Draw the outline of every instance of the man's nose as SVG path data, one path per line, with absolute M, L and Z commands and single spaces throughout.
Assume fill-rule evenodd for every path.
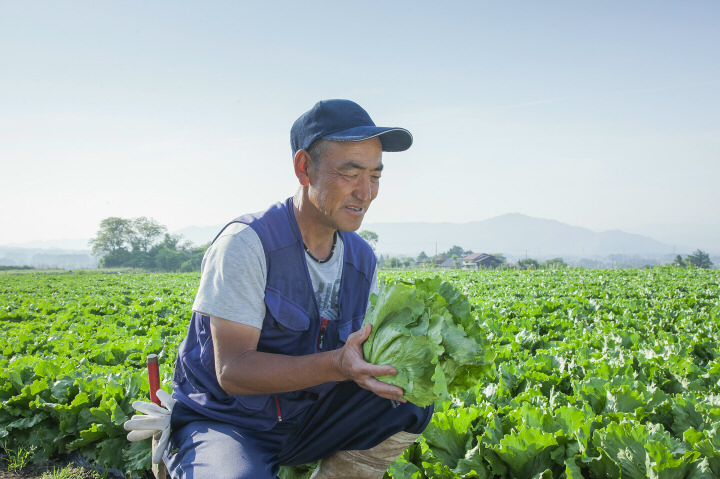
M 355 189 L 355 196 L 359 199 L 363 201 L 370 201 L 372 197 L 372 188 L 371 179 L 366 178 L 359 179 Z

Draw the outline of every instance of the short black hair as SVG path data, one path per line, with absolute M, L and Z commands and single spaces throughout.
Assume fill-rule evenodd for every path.
M 326 153 L 329 146 L 330 140 L 326 140 L 321 138 L 314 141 L 306 150 L 312 159 L 312 163 L 313 167 L 317 167 L 320 163 Z

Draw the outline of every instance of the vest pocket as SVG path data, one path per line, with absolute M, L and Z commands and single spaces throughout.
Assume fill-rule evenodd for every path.
M 271 399 L 271 395 L 265 394 L 260 394 L 256 395 L 237 395 L 232 397 L 240 404 L 247 414 L 255 414 L 268 408 L 268 403 Z
M 364 319 L 364 315 L 351 319 L 339 324 L 338 329 L 338 348 L 345 344 L 349 335 L 356 331 L 360 329 L 361 326 Z
M 267 309 L 267 313 L 262 331 L 258 349 L 282 354 L 295 355 L 312 353 L 312 349 L 305 351 L 309 347 L 314 349 L 314 343 L 306 344 L 305 337 L 310 326 L 310 318 L 307 312 L 299 306 L 282 295 L 275 289 L 268 287 L 265 292 L 265 302 Z

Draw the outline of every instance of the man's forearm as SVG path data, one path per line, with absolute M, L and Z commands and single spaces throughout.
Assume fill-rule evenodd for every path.
M 216 364 L 218 381 L 223 389 L 230 395 L 245 394 L 268 394 L 288 392 L 303 389 L 323 383 L 345 379 L 341 374 L 337 365 L 337 350 L 303 356 L 292 356 L 261 352 L 252 350 L 247 351 L 230 362 L 223 364 Z
M 223 390 L 232 395 L 245 394 L 273 394 L 299 390 L 332 381 L 353 380 L 361 387 L 369 390 L 382 397 L 404 402 L 402 388 L 379 381 L 376 377 L 396 374 L 395 368 L 388 365 L 375 365 L 364 361 L 362 344 L 368 338 L 371 331 L 370 325 L 366 325 L 360 330 L 350 334 L 342 348 L 336 350 L 301 356 L 293 356 L 260 352 L 256 350 L 260 333 L 259 329 L 219 318 L 211 317 L 211 328 L 215 353 L 215 368 L 218 380 Z

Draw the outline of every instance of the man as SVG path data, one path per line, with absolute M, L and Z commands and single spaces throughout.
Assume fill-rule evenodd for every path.
M 370 334 L 370 326 L 360 329 L 371 292 L 377 292 L 376 259 L 370 247 L 355 233 L 378 191 L 383 151 L 403 151 L 410 147 L 413 138 L 406 129 L 376 127 L 364 109 L 349 100 L 321 101 L 297 120 L 290 131 L 295 172 L 300 186 L 295 196 L 260 213 L 242 216 L 224 227 L 204 256 L 202 275 L 187 336 L 180 347 L 175 370 L 170 434 L 164 460 L 172 477 L 213 478 L 275 478 L 280 465 L 300 465 L 323 459 L 313 478 L 382 477 L 388 465 L 412 443 L 429 422 L 433 408 L 420 408 L 404 401 L 402 389 L 377 380 L 376 376 L 396 374 L 392 365 L 371 365 L 363 359 L 362 344 Z

